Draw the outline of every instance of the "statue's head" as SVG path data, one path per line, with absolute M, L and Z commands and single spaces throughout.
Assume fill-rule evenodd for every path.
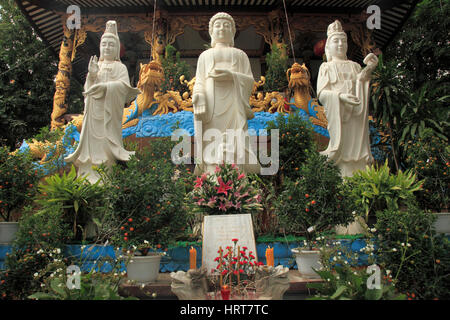
M 101 39 L 100 46 L 100 57 L 99 61 L 120 61 L 120 42 L 117 31 L 117 25 L 115 21 L 108 21 L 106 25 L 106 29 Z
M 229 14 L 222 12 L 216 14 L 210 19 L 209 24 L 209 32 L 211 39 L 211 47 L 215 47 L 216 43 L 225 43 L 231 45 L 229 46 L 234 46 L 234 38 L 236 31 L 235 23 L 233 18 Z
M 347 34 L 343 31 L 341 23 L 337 20 L 328 26 L 327 35 L 327 39 L 325 47 L 325 52 L 327 61 L 331 62 L 333 57 L 337 57 L 346 60 L 347 58 L 347 47 L 348 49 L 347 40 Z

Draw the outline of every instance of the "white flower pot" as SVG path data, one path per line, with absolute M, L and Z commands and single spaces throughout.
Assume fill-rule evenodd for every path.
M 450 234 L 450 213 L 446 212 L 447 213 L 433 213 L 437 216 L 437 220 L 436 220 L 433 225 L 436 231 L 436 232 L 441 233 Z
M 0 222 L 0 244 L 9 244 L 15 239 L 16 231 L 17 233 L 19 227 L 19 223 L 17 222 Z
M 318 270 L 320 267 L 319 261 L 320 259 L 320 251 L 316 250 L 306 250 L 290 249 L 294 253 L 298 269 L 301 275 L 307 278 L 321 278 L 312 268 Z
M 127 265 L 127 276 L 128 280 L 132 280 L 141 283 L 155 282 L 158 276 L 160 264 L 161 256 L 162 255 L 149 253 L 151 254 L 144 256 L 133 256 Z

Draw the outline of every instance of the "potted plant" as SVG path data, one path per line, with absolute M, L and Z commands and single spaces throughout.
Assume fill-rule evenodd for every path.
M 155 282 L 158 276 L 160 267 L 161 257 L 165 255 L 165 252 L 158 252 L 156 247 L 152 246 L 149 241 L 145 240 L 140 244 L 136 245 L 131 245 L 127 251 L 124 247 L 122 250 L 127 258 L 126 263 L 127 275 L 127 279 L 133 282 L 144 283 Z M 120 254 L 120 249 L 115 254 L 119 253 L 119 258 L 125 256 Z
M 346 178 L 347 185 L 349 192 L 347 196 L 352 199 L 358 208 L 363 208 L 363 212 L 366 223 L 371 227 L 375 223 L 376 217 L 376 212 L 382 211 L 386 209 L 398 209 L 403 207 L 408 203 L 415 201 L 414 193 L 421 189 L 422 181 L 417 181 L 417 176 L 411 169 L 404 172 L 398 170 L 397 174 L 391 174 L 387 160 L 383 165 L 378 167 L 374 165 L 366 167 L 365 171 L 356 171 L 352 177 Z
M 161 259 L 157 254 L 153 259 L 149 256 L 155 256 L 155 250 L 162 251 L 167 250 L 169 246 L 185 236 L 187 221 L 187 216 L 184 205 L 185 183 L 182 172 L 177 178 L 175 173 L 177 169 L 170 160 L 170 141 L 161 140 L 152 142 L 150 151 L 146 149 L 139 151 L 125 164 L 126 168 L 119 164 L 115 165 L 109 170 L 99 170 L 103 184 L 106 188 L 103 196 L 105 200 L 105 211 L 101 219 L 96 220 L 99 230 L 99 239 L 108 240 L 130 256 L 131 263 L 127 267 L 132 269 L 143 261 Z M 145 276 L 130 276 L 138 281 L 147 282 L 153 280 Z
M 95 238 L 95 232 L 89 232 L 88 227 L 93 218 L 98 214 L 103 206 L 103 196 L 104 189 L 98 182 L 91 184 L 86 177 L 77 177 L 75 168 L 72 164 L 71 169 L 68 173 L 65 172 L 61 175 L 57 173 L 46 178 L 43 182 L 39 184 L 39 193 L 36 198 L 36 202 L 41 206 L 42 210 L 60 210 L 64 221 L 71 226 L 73 234 L 73 240 L 79 242 L 84 241 L 89 238 Z
M 8 244 L 12 242 L 19 227 L 17 220 L 20 215 L 20 210 L 31 201 L 36 191 L 36 186 L 41 176 L 41 172 L 35 166 L 29 153 L 22 153 L 20 152 L 10 153 L 7 147 L 0 147 L 0 216 L 2 221 L 0 221 L 0 244 Z
M 419 207 L 425 210 L 429 210 L 435 214 L 437 218 L 434 224 L 436 231 L 442 233 L 450 233 L 450 219 L 449 206 L 450 192 L 448 187 L 450 182 L 450 148 L 447 142 L 438 136 L 434 135 L 432 130 L 428 129 L 424 129 L 421 137 L 407 142 L 404 146 L 407 154 L 406 163 L 415 173 L 419 179 L 423 179 L 422 188 L 416 192 L 416 196 Z
M 309 151 L 306 161 L 299 169 L 300 178 L 293 180 L 286 178 L 283 183 L 283 190 L 276 204 L 276 210 L 282 228 L 288 233 L 305 236 L 304 247 L 292 249 L 296 257 L 297 265 L 301 274 L 308 277 L 315 277 L 315 273 L 311 267 L 318 266 L 317 262 L 320 257 L 319 242 L 325 239 L 319 234 L 331 230 L 334 226 L 349 223 L 352 219 L 353 204 L 345 197 L 343 184 L 339 169 L 316 151 Z

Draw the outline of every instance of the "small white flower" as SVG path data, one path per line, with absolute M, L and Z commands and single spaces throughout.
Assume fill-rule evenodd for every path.
M 407 247 L 411 247 L 411 244 L 409 243 L 407 243 Z
M 50 276 L 51 278 L 54 277 L 54 273 L 51 273 Z
M 347 285 L 351 285 L 351 282 L 350 281 L 346 282 L 349 284 Z
M 38 272 L 34 273 L 34 277 L 38 277 L 40 275 L 37 273 Z
M 386 272 L 386 273 L 388 276 L 391 272 L 392 271 L 387 269 Z
M 149 241 L 145 240 L 144 239 L 144 244 L 149 244 Z
M 338 276 L 336 276 L 336 279 L 339 280 L 341 278 Z
M 58 287 L 62 287 L 63 284 L 61 282 L 59 285 L 58 283 Z
M 339 257 L 341 254 L 341 252 L 338 252 Z
M 405 244 L 403 243 L 401 243 L 401 246 L 405 246 Z
M 352 211 L 352 215 L 355 216 L 356 215 L 356 211 Z
M 348 264 L 348 261 L 346 260 L 343 262 L 346 264 Z
M 373 228 L 369 230 L 374 233 L 375 232 L 378 230 L 376 228 Z
M 46 285 L 43 283 L 41 283 L 41 287 L 44 287 Z
M 395 252 L 398 250 L 395 248 L 393 248 L 392 251 Z
M 40 248 L 37 252 L 37 254 L 39 254 L 43 253 L 43 250 L 41 249 Z
M 355 275 L 359 274 L 355 271 L 352 273 Z
M 330 282 L 330 280 L 331 279 L 327 278 L 327 282 Z
M 56 250 L 59 255 L 61 253 L 61 249 L 59 248 L 56 249 Z
M 335 257 L 333 257 L 333 261 L 337 261 L 337 258 Z

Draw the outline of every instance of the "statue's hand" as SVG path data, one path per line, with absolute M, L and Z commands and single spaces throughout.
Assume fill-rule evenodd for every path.
M 94 98 L 101 98 L 104 94 L 106 90 L 106 86 L 103 84 L 101 82 L 90 87 L 87 91 L 83 93 L 85 96 L 90 95 L 94 96 Z
M 88 67 L 88 70 L 91 76 L 97 76 L 98 72 L 99 72 L 98 59 L 96 55 L 95 55 L 91 57 Z
M 359 105 L 360 103 L 360 102 L 359 98 L 351 94 L 340 94 L 339 97 L 342 102 L 352 105 Z
M 367 65 L 367 67 L 371 69 L 375 69 L 377 67 L 378 63 L 378 57 L 373 53 L 369 53 L 365 58 L 363 62 L 363 63 Z
M 206 104 L 205 99 L 203 94 L 199 93 L 193 95 L 193 101 L 192 99 L 193 104 L 193 108 L 195 116 L 196 115 L 201 115 L 205 113 L 206 113 Z
M 226 69 L 215 69 L 207 75 L 209 76 L 209 77 L 214 79 L 217 81 L 228 81 L 233 79 L 231 71 L 230 71 Z

